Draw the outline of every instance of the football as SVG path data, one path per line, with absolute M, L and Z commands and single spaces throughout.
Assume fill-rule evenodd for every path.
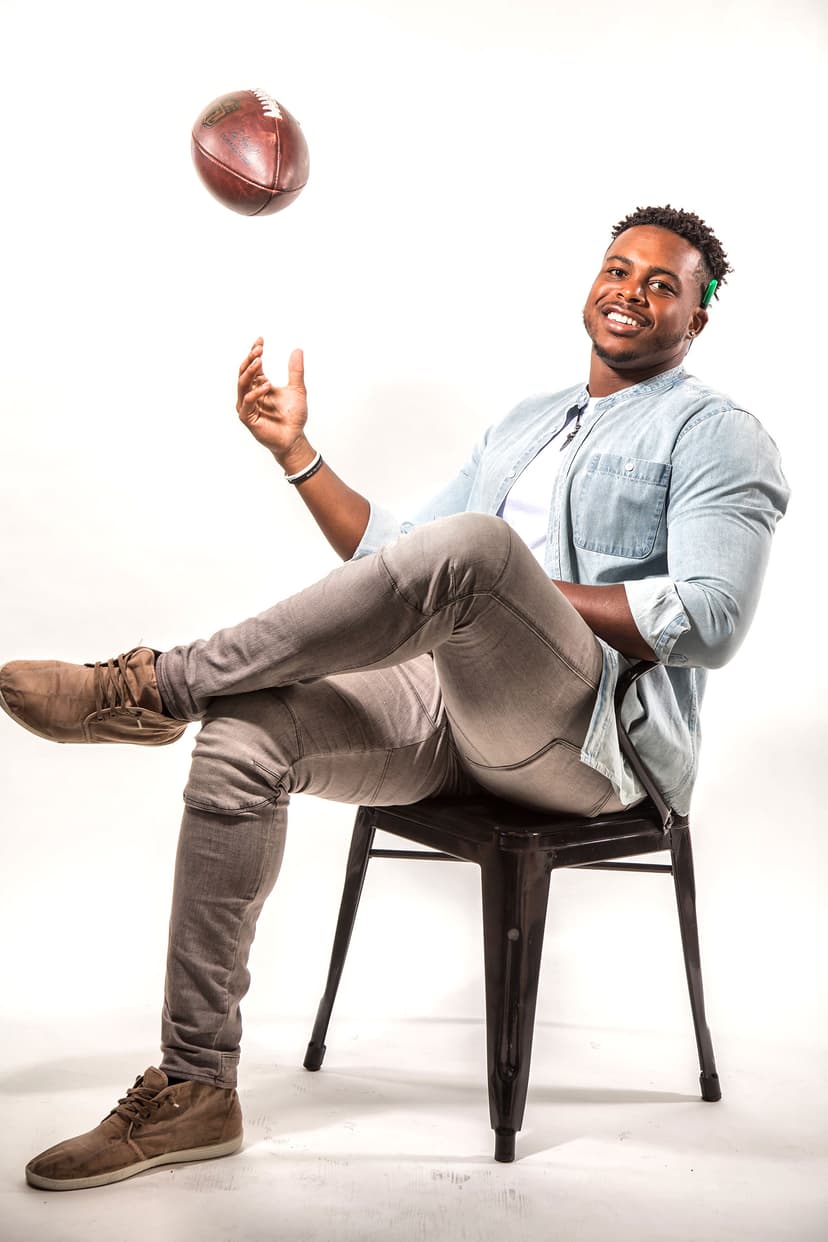
M 299 123 L 284 106 L 265 91 L 253 89 L 226 94 L 211 102 L 198 116 L 192 128 L 191 152 L 196 169 L 205 186 L 218 201 L 235 212 L 250 216 L 270 215 L 283 209 L 295 200 L 306 184 L 309 172 L 308 148 Z

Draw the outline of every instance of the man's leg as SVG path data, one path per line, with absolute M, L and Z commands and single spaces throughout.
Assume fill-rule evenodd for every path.
M 289 797 L 294 793 L 309 793 L 339 802 L 358 804 L 408 803 L 440 793 L 466 793 L 477 787 L 458 763 L 431 657 L 425 656 L 395 668 L 322 679 L 314 683 L 213 700 L 198 738 L 188 783 L 176 864 L 162 1030 L 163 1069 L 170 1074 L 226 1087 L 235 1087 L 241 1032 L 240 1003 L 250 983 L 247 962 L 259 913 L 277 878 L 283 853 Z

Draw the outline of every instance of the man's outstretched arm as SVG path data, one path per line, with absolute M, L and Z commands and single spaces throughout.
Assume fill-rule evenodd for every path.
M 317 454 L 304 435 L 308 413 L 302 350 L 294 350 L 289 359 L 287 386 L 278 389 L 263 375 L 262 362 L 263 340 L 259 337 L 242 363 L 239 371 L 237 409 L 240 418 L 258 441 L 268 448 L 287 475 L 297 474 L 312 464 Z M 349 559 L 356 549 L 368 524 L 371 507 L 367 499 L 346 485 L 326 463 L 310 477 L 296 484 L 296 488 L 328 541 L 343 561 Z

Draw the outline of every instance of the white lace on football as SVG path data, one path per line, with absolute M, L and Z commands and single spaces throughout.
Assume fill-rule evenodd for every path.
M 267 93 L 259 89 L 254 89 L 252 92 L 259 101 L 265 115 L 277 119 L 282 119 L 282 114 L 278 102 L 271 96 Z

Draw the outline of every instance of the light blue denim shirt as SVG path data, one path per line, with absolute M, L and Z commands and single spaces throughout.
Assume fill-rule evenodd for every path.
M 636 625 L 660 663 L 626 695 L 623 717 L 636 746 L 656 777 L 669 804 L 686 814 L 698 766 L 699 710 L 708 670 L 729 661 L 746 634 L 757 604 L 775 527 L 786 508 L 789 493 L 776 445 L 754 417 L 679 367 L 595 402 L 568 449 L 551 493 L 544 567 L 552 578 L 583 584 L 623 584 Z M 556 394 L 529 397 L 487 431 L 458 475 L 407 521 L 375 505 L 355 556 L 367 555 L 426 521 L 466 510 L 496 515 L 516 477 L 562 427 L 569 409 L 587 405 L 588 390 L 584 384 Z M 626 805 L 644 794 L 618 747 L 613 699 L 618 674 L 629 662 L 602 640 L 603 672 L 581 760 L 608 777 Z

